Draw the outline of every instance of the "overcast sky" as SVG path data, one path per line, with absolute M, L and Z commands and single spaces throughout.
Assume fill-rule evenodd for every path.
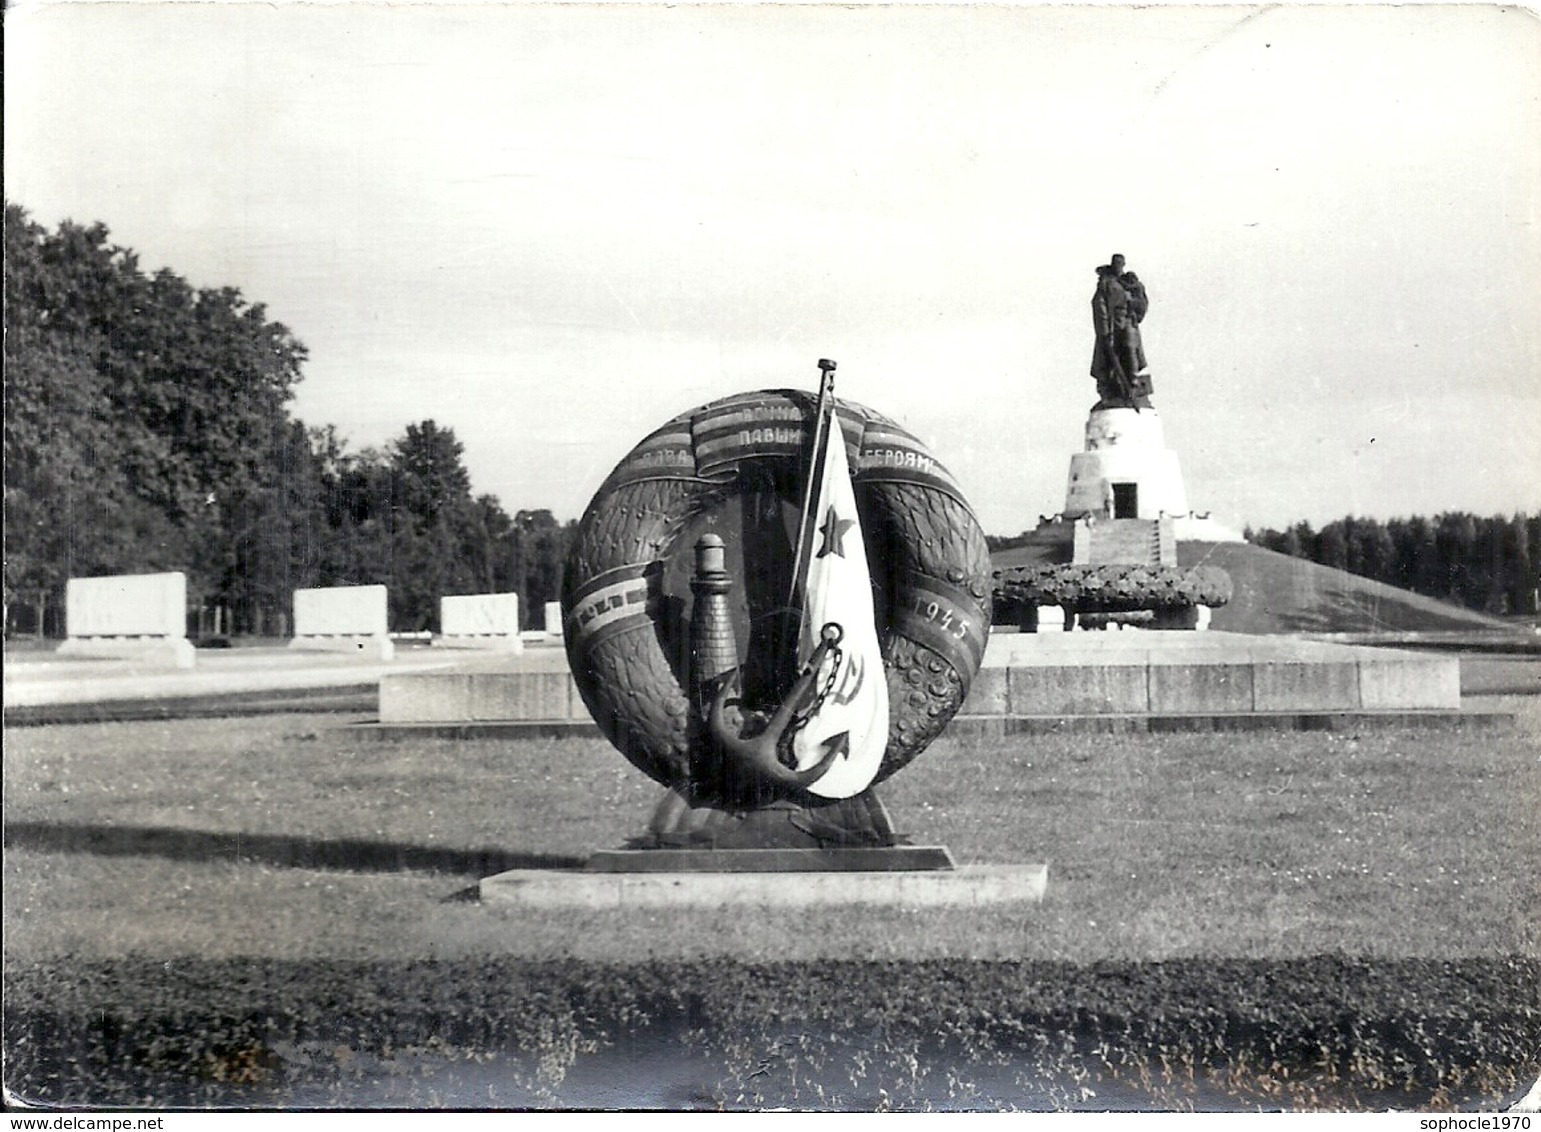
M 200 286 L 233 285 L 291 328 L 311 351 L 293 411 L 309 424 L 335 424 L 354 449 L 385 443 L 426 417 L 456 431 L 477 492 L 574 519 L 612 466 L 649 430 L 685 409 L 743 389 L 817 385 L 817 358 L 838 360 L 837 393 L 900 420 L 955 472 L 989 532 L 1014 534 L 1064 506 L 1067 471 L 1096 392 L 1088 373 L 1094 267 L 1121 251 L 1151 292 L 1144 337 L 1167 441 L 1180 454 L 1190 504 L 1236 527 L 1460 510 L 1491 514 L 1541 506 L 1541 26 L 1534 13 L 1499 7 L 918 7 L 23 3 L 6 11 L 5 194 L 43 224 L 100 220 L 151 269 L 167 266 Z

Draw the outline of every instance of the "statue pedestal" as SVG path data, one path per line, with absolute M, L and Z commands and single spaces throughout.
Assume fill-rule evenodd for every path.
M 1154 409 L 1093 408 L 1087 420 L 1085 450 L 1072 456 L 1064 517 L 1073 519 L 1088 515 L 1121 519 L 1154 519 L 1164 515 L 1187 515 L 1189 511 L 1177 454 L 1165 446 L 1161 420 Z
M 744 813 L 692 805 L 672 790 L 661 803 L 641 847 L 597 852 L 579 869 L 519 869 L 484 878 L 476 889 L 481 903 L 533 910 L 552 908 L 643 909 L 946 907 L 963 911 L 985 907 L 1028 907 L 1043 901 L 1049 869 L 1046 864 L 957 866 L 946 847 L 897 845 L 882 806 L 871 791 L 832 805 L 772 806 Z M 803 847 L 782 843 L 792 830 Z M 660 831 L 685 841 L 659 841 Z M 854 835 L 870 839 L 866 844 L 846 840 Z M 808 815 L 818 816 L 821 827 L 811 825 Z
M 589 873 L 773 873 L 796 872 L 888 872 L 952 870 L 956 867 L 950 852 L 942 846 L 895 846 L 883 848 L 642 849 L 604 850 L 591 855 L 583 869 Z
M 597 851 L 584 865 L 587 873 L 668 874 L 709 873 L 783 873 L 952 871 L 956 866 L 946 847 L 901 845 L 880 799 L 870 789 L 848 800 L 812 802 L 784 800 L 761 807 L 741 810 L 713 804 L 693 804 L 678 791 L 670 789 L 657 806 L 646 833 L 624 849 Z
M 686 861 L 686 852 L 708 850 L 729 853 L 752 851 L 862 849 L 885 850 L 899 846 L 885 807 L 872 789 L 840 801 L 778 801 L 764 806 L 740 809 L 718 804 L 697 804 L 673 789 L 667 791 L 654 811 L 645 834 L 632 840 L 627 851 L 656 855 L 662 860 Z

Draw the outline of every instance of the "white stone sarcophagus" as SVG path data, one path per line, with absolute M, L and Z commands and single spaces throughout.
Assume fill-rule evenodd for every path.
M 440 599 L 440 635 L 434 642 L 442 647 L 461 648 L 478 648 L 517 653 L 522 651 L 523 644 L 520 637 L 518 593 L 498 593 L 447 596 Z
M 195 662 L 194 648 L 186 638 L 186 576 L 182 571 L 151 574 L 72 578 L 66 582 L 66 639 L 58 649 L 58 655 L 126 659 L 167 667 L 192 668 Z
M 289 647 L 296 649 L 344 652 L 379 660 L 391 660 L 394 655 L 394 646 L 388 634 L 388 594 L 385 585 L 367 585 L 303 589 L 294 591 L 294 635 Z

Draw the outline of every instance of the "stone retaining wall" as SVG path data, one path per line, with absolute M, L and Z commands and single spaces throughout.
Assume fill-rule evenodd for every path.
M 1450 656 L 1223 633 L 999 634 L 993 638 L 959 718 L 1126 715 L 1168 716 L 1456 710 L 1460 708 L 1459 659 Z M 381 723 L 422 723 L 585 720 L 589 717 L 570 675 L 561 649 L 535 649 L 501 663 L 419 674 L 386 675 L 380 684 Z

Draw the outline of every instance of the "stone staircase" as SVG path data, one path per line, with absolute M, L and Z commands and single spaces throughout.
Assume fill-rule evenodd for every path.
M 1093 518 L 1075 523 L 1073 562 L 1097 564 L 1175 565 L 1177 560 L 1175 535 L 1172 520 L 1165 518 L 1153 520 Z

